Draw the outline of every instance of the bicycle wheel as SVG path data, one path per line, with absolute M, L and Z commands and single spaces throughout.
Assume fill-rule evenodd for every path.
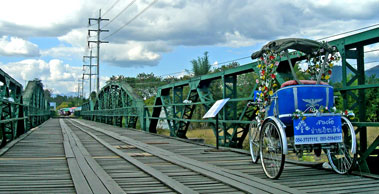
M 279 129 L 277 125 L 272 120 L 268 120 L 270 121 L 265 122 L 261 129 L 260 140 L 260 156 L 263 169 L 265 173 L 268 178 L 275 179 L 279 178 L 283 170 L 285 158 L 285 156 L 283 153 L 283 145 Z
M 342 142 L 340 143 L 335 144 L 335 148 L 329 149 L 327 150 L 327 154 L 329 162 L 331 166 L 334 171 L 340 174 L 345 174 L 351 172 L 352 169 L 355 163 L 357 155 L 352 153 L 354 147 L 354 150 L 356 146 L 356 142 L 354 129 L 348 119 L 344 117 L 341 117 L 342 137 Z
M 249 140 L 250 152 L 252 160 L 253 163 L 257 163 L 257 162 L 259 159 L 259 128 L 258 124 L 256 120 L 253 120 L 249 127 Z

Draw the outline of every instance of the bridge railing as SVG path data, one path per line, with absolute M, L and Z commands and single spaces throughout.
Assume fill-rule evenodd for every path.
M 12 140 L 16 138 L 30 129 L 40 124 L 44 121 L 49 118 L 50 113 L 43 95 L 42 85 L 37 86 L 40 87 L 37 93 L 35 87 L 31 87 L 27 88 L 23 93 L 22 89 L 22 85 L 15 80 L 10 76 L 2 70 L 0 68 L 0 117 L 1 115 L 0 124 L 0 147 L 2 147 Z M 31 94 L 31 97 L 36 96 L 39 91 L 39 100 L 45 104 L 42 106 L 34 106 L 37 105 L 34 99 L 30 99 L 24 94 Z
M 357 118 L 353 123 L 356 128 L 356 132 L 359 138 L 358 142 L 359 148 L 359 156 L 360 154 L 359 162 L 362 170 L 370 173 L 370 169 L 379 173 L 379 167 L 376 165 L 379 161 L 379 134 L 374 134 L 376 137 L 373 142 L 369 145 L 367 134 L 368 127 L 379 127 L 379 122 L 367 122 L 367 106 L 366 91 L 370 89 L 378 90 L 379 86 L 379 83 L 367 84 L 366 82 L 365 67 L 365 53 L 372 51 L 368 50 L 365 51 L 368 45 L 377 44 L 379 43 L 379 28 L 369 30 L 337 39 L 329 42 L 329 44 L 336 46 L 340 52 L 342 64 L 342 88 L 341 88 L 335 90 L 340 92 L 343 98 L 343 105 L 344 109 L 349 109 L 351 110 L 358 109 Z M 355 99 L 353 103 L 349 103 L 349 98 Z M 356 63 L 356 68 L 350 62 Z M 372 130 L 375 128 L 369 128 Z
M 187 131 L 191 123 L 207 123 L 219 137 L 219 144 L 223 146 L 236 147 L 241 147 L 249 131 L 249 125 L 256 111 L 253 107 L 246 106 L 247 102 L 253 100 L 256 87 L 254 78 L 250 82 L 241 84 L 238 80 L 238 76 L 252 76 L 251 71 L 260 72 L 256 69 L 258 64 L 254 62 L 223 71 L 169 84 L 159 87 L 155 99 L 154 105 L 145 106 L 142 100 L 135 95 L 132 88 L 125 83 L 121 83 L 126 87 L 120 87 L 120 83 L 111 83 L 106 86 L 99 95 L 99 99 L 94 99 L 83 105 L 82 114 L 84 118 L 110 124 L 135 128 L 138 120 L 140 124 L 139 128 L 156 134 L 158 124 L 160 120 L 167 122 L 171 136 L 186 138 Z M 329 44 L 337 47 L 341 55 L 342 61 L 342 83 L 343 87 L 335 90 L 342 93 L 344 109 L 352 109 L 359 107 L 357 120 L 353 121 L 358 137 L 359 153 L 361 169 L 368 172 L 372 169 L 371 159 L 376 157 L 373 162 L 378 162 L 379 134 L 372 144 L 368 146 L 367 131 L 367 126 L 379 126 L 378 122 L 366 122 L 366 108 L 365 89 L 377 89 L 379 84 L 365 85 L 364 58 L 364 46 L 379 42 L 379 27 L 365 32 L 345 37 L 329 42 Z M 217 99 L 230 98 L 220 115 L 219 121 L 222 128 L 215 128 L 215 119 L 204 120 L 193 114 L 203 115 Z M 281 68 L 279 64 L 276 80 L 279 84 L 283 83 L 289 73 Z M 306 58 L 299 53 L 294 52 L 289 56 L 293 64 L 298 60 Z M 242 88 L 251 91 L 248 96 L 240 96 L 239 92 Z M 357 60 L 357 69 L 349 64 L 347 60 Z M 356 99 L 356 103 L 348 104 L 348 96 Z M 347 69 L 353 71 L 353 77 L 348 80 Z M 280 64 L 285 65 L 287 59 L 283 58 Z M 358 80 L 358 85 L 353 85 L 354 80 Z M 357 95 L 350 91 L 358 90 Z

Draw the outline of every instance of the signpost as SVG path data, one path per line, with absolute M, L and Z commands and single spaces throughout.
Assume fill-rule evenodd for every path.
M 218 125 L 218 114 L 219 112 L 224 106 L 228 101 L 231 98 L 225 98 L 227 99 L 222 99 L 215 102 L 213 105 L 203 117 L 203 119 L 210 118 L 214 118 L 214 116 L 216 120 L 215 127 L 217 132 L 216 133 L 216 146 L 217 150 L 219 146 L 219 142 Z

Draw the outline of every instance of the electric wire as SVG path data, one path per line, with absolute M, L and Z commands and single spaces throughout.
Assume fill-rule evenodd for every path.
M 135 20 L 136 19 L 147 10 L 155 3 L 158 1 L 156 0 L 153 1 L 146 7 L 140 12 L 127 22 L 122 26 L 112 33 L 103 39 L 107 39 L 120 31 L 125 27 Z
M 326 39 L 341 35 L 347 34 L 349 33 L 358 31 L 373 27 L 378 26 L 379 26 L 379 24 L 376 24 L 368 26 L 353 30 L 337 34 L 329 36 L 323 38 L 317 39 L 317 41 Z
M 245 59 L 250 58 L 250 56 L 246 56 L 246 57 L 239 58 L 232 60 L 227 61 L 218 63 L 216 64 L 211 64 L 214 65 L 219 65 L 233 62 Z
M 121 0 L 117 0 L 110 6 L 112 7 L 110 7 L 104 12 L 103 16 L 104 16 L 108 13 L 109 13 L 110 10 L 114 8 L 113 7 Z
M 379 51 L 379 49 L 372 49 L 374 50 L 365 51 L 364 53 L 374 52 Z
M 104 28 L 108 26 L 110 24 L 116 19 L 123 13 L 125 12 L 123 11 L 125 11 L 132 5 L 137 1 L 135 0 L 133 0 L 123 9 L 112 19 L 101 28 Z
M 112 36 L 118 32 L 127 25 L 129 24 L 145 11 L 154 4 L 157 0 L 155 0 L 150 4 L 143 10 L 139 13 L 133 18 L 126 23 L 120 28 L 105 38 L 106 39 Z M 316 40 L 322 40 L 337 36 L 347 34 L 349 33 L 358 31 L 377 26 L 379 26 L 379 24 L 376 24 L 372 25 L 364 27 L 357 29 L 352 30 L 329 36 L 318 39 Z M 250 58 L 250 56 L 246 56 L 246 57 L 239 58 L 232 60 L 221 62 L 217 64 L 211 64 L 214 65 L 219 65 L 234 62 L 236 61 L 245 59 Z M 183 71 L 179 71 L 181 72 L 177 72 L 160 75 L 158 76 L 167 76 L 179 74 L 179 73 L 183 73 Z M 379 51 L 379 49 L 374 49 L 376 50 L 365 51 L 365 53 Z

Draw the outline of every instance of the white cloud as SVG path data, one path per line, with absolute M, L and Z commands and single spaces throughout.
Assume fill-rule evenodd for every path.
M 320 1 L 286 0 L 279 0 L 275 1 L 261 0 L 231 1 L 227 0 L 209 1 L 187 0 L 160 0 L 148 10 L 118 33 L 108 39 L 111 44 L 102 44 L 102 60 L 114 65 L 126 67 L 136 67 L 150 66 L 158 64 L 162 54 L 170 51 L 177 46 L 214 46 L 243 47 L 283 37 L 299 37 L 315 39 L 376 23 L 379 18 L 377 0 L 358 1 L 338 1 L 324 0 Z M 20 37 L 56 37 L 63 43 L 68 43 L 41 52 L 43 56 L 49 56 L 54 58 L 75 57 L 81 57 L 86 47 L 88 17 L 97 17 L 99 7 L 106 11 L 111 3 L 105 0 L 69 0 L 65 1 L 53 0 L 49 1 L 39 0 L 32 1 L 22 0 L 12 0 L 5 3 L 0 8 L 0 36 L 10 34 Z M 111 32 L 102 34 L 102 38 L 118 29 L 148 5 L 152 1 L 137 1 L 130 8 L 107 27 Z M 104 17 L 111 19 L 117 15 L 130 1 L 121 1 Z M 90 28 L 96 29 L 96 25 Z M 104 21 L 103 26 L 108 22 Z
M 82 58 L 83 54 L 85 49 L 81 47 L 60 46 L 59 46 L 58 47 L 54 47 L 46 50 L 42 50 L 41 53 L 42 56 L 46 56 L 54 58 L 62 58 L 67 59 L 78 58 Z
M 41 80 L 47 88 L 51 88 L 56 93 L 60 93 L 62 94 L 70 92 L 75 92 L 76 81 L 80 76 L 82 72 L 82 67 L 73 67 L 68 64 L 64 64 L 61 60 L 54 59 L 47 62 L 43 60 L 26 59 L 18 62 L 14 62 L 6 64 L 0 64 L 0 67 L 12 77 L 14 78 L 22 84 L 24 84 L 28 81 L 37 78 Z
M 7 56 L 21 56 L 32 57 L 39 56 L 39 50 L 38 45 L 17 37 L 13 37 L 3 36 L 0 39 L 0 55 Z
M 160 54 L 155 50 L 159 50 L 158 46 L 153 42 L 146 42 L 128 41 L 121 44 L 103 44 L 101 49 L 101 59 L 109 62 L 115 65 L 127 67 L 136 66 L 143 64 L 148 65 L 156 65 L 160 58 Z
M 249 38 L 243 35 L 241 35 L 239 31 L 236 31 L 232 32 L 226 32 L 224 36 L 225 36 L 225 42 L 218 45 L 222 46 L 235 47 L 239 47 L 250 46 L 255 44 L 260 41 Z
M 2 3 L 0 10 L 0 17 L 2 21 L 10 22 L 18 25 L 22 25 L 32 27 L 39 27 L 43 28 L 52 27 L 62 23 L 68 22 L 68 21 L 73 19 L 83 6 L 84 1 L 68 0 L 63 1 L 55 0 L 48 1 L 42 0 L 35 0 L 31 1 L 25 0 L 13 0 L 11 1 L 7 1 Z M 68 11 L 70 13 L 74 13 L 74 15 L 67 15 Z
M 74 29 L 69 32 L 66 34 L 58 37 L 58 40 L 63 41 L 70 44 L 75 47 L 83 47 L 87 46 L 87 39 L 88 29 L 86 28 L 81 28 L 77 29 Z

